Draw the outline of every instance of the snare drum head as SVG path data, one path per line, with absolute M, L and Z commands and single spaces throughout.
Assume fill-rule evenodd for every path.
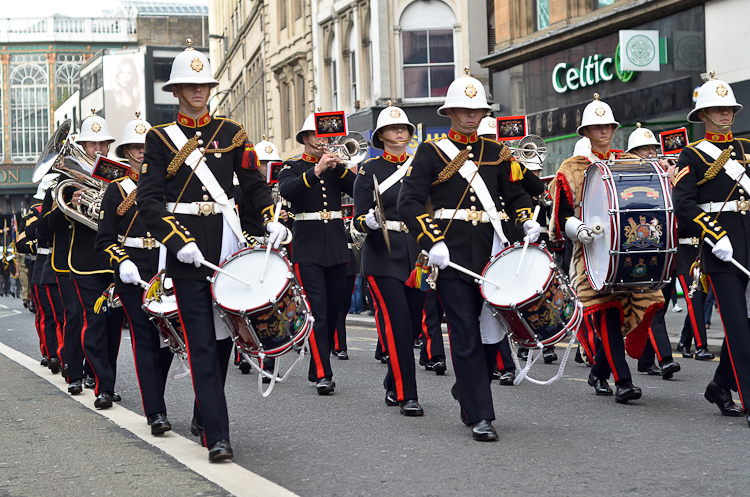
M 178 309 L 175 294 L 163 295 L 157 300 L 156 298 L 148 299 L 144 299 L 144 306 L 146 311 L 156 316 L 167 316 L 176 312 Z M 164 278 L 160 281 L 160 275 L 157 275 L 151 280 L 149 288 L 153 288 L 155 284 L 163 285 L 166 289 L 172 289 L 172 282 L 171 278 Z M 149 293 L 147 289 L 144 294 L 144 296 Z
M 263 282 L 260 281 L 266 251 L 258 249 L 246 249 L 233 255 L 222 265 L 223 269 L 250 284 L 246 285 L 218 272 L 212 285 L 214 298 L 218 304 L 227 309 L 234 310 L 248 310 L 260 308 L 279 296 L 289 283 L 290 266 L 287 261 L 279 252 L 274 250 L 270 252 Z
M 551 263 L 551 258 L 548 252 L 535 244 L 530 244 L 525 255 L 520 271 L 516 274 L 523 250 L 523 246 L 511 246 L 500 252 L 495 260 L 486 267 L 483 276 L 489 280 L 499 284 L 500 289 L 487 282 L 482 281 L 480 286 L 482 293 L 487 301 L 496 306 L 506 307 L 526 301 L 537 295 L 537 291 L 545 288 L 552 274 Z
M 611 231 L 611 219 L 609 213 L 610 207 L 614 208 L 617 206 L 611 206 L 608 191 L 608 183 L 603 177 L 601 168 L 594 165 L 588 170 L 584 186 L 583 195 L 582 222 L 591 228 L 596 224 L 602 224 L 603 232 L 594 236 L 594 241 L 585 246 L 586 266 L 594 289 L 602 288 L 607 277 L 610 265 Z

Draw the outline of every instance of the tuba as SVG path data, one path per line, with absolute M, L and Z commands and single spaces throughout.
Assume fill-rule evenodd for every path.
M 534 163 L 541 165 L 546 158 L 547 154 L 546 144 L 542 138 L 537 135 L 528 135 L 519 141 L 519 142 L 517 147 L 510 147 L 515 160 L 523 164 Z
M 91 176 L 81 165 L 89 167 L 93 170 L 95 163 L 73 139 L 71 135 L 72 120 L 67 119 L 58 128 L 47 143 L 35 167 L 32 178 L 35 183 L 40 181 L 47 174 L 51 172 L 67 176 L 64 180 L 61 176 L 55 188 L 53 197 L 57 204 L 68 217 L 81 223 L 92 229 L 97 230 L 101 203 L 107 184 Z M 66 188 L 74 188 L 75 190 L 86 189 L 81 198 L 81 205 L 74 209 L 66 203 L 63 194 Z M 65 161 L 66 157 L 72 157 L 72 161 Z
M 351 164 L 356 164 L 362 162 L 368 153 L 368 143 L 364 136 L 357 132 L 351 132 L 345 136 L 336 137 L 327 145 L 329 152 L 338 156 L 345 162 Z

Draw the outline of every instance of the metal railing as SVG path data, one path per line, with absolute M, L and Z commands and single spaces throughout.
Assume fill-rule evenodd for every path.
M 136 18 L 71 18 L 52 16 L 41 18 L 0 18 L 0 43 L 5 43 L 35 41 L 120 41 L 127 42 L 136 40 Z

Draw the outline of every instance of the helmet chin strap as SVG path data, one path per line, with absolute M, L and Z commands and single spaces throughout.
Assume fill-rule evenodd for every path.
M 379 131 L 378 133 L 379 138 L 383 141 L 383 142 L 395 145 L 401 145 L 406 144 L 410 142 L 411 138 L 404 140 L 395 140 L 384 137 Z
M 128 148 L 127 145 L 124 147 L 125 155 L 129 162 L 134 162 L 140 164 L 138 165 L 142 164 L 142 161 L 141 161 L 136 158 L 130 153 Z
M 468 129 L 474 131 L 480 126 L 481 122 L 481 119 L 476 125 L 470 126 L 463 123 L 457 116 L 453 110 L 454 109 L 448 109 L 450 113 L 450 114 L 456 121 L 459 125 L 466 129 Z
M 189 98 L 185 95 L 183 85 L 178 85 L 178 90 L 187 104 L 191 107 L 196 110 L 199 110 L 203 108 L 206 104 L 208 100 L 208 95 L 201 104 L 202 105 L 194 105 Z
M 701 109 L 700 114 L 702 115 L 710 122 L 715 126 L 722 130 L 726 131 L 731 129 L 731 127 L 734 122 L 736 114 L 734 115 L 733 116 L 732 121 L 728 124 L 721 124 L 716 121 L 707 113 L 702 110 Z

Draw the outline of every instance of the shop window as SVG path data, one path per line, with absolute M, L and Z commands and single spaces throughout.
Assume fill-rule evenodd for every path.
M 455 78 L 454 29 L 455 17 L 451 8 L 441 2 L 433 2 L 418 1 L 411 4 L 404 12 L 401 19 L 402 62 L 403 66 L 403 95 L 405 99 L 444 97 L 450 84 Z
M 536 31 L 543 30 L 549 27 L 550 23 L 550 0 L 536 0 Z
M 13 161 L 32 163 L 36 161 L 50 135 L 49 126 L 49 116 L 50 110 L 48 65 L 44 54 L 31 54 L 27 55 L 11 55 L 10 62 L 9 84 L 10 90 L 10 113 L 11 157 Z

